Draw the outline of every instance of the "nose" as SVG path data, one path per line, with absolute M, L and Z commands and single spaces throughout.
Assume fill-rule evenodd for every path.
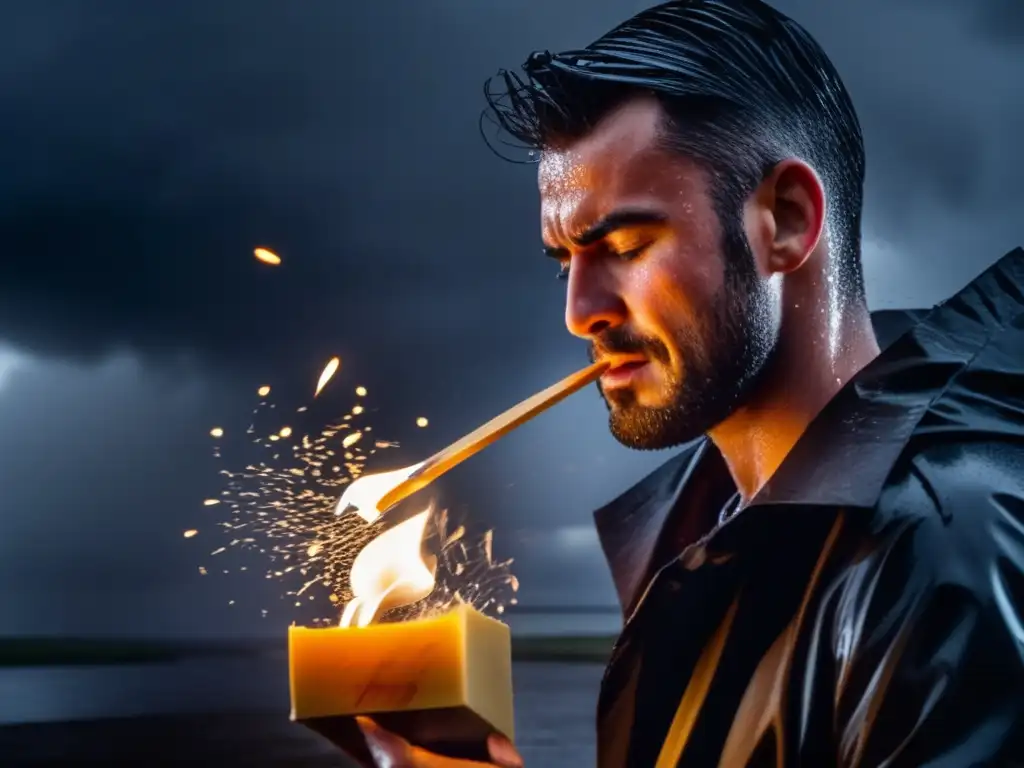
M 622 297 L 610 275 L 597 264 L 578 257 L 572 259 L 568 280 L 565 315 L 566 326 L 570 333 L 580 338 L 591 339 L 608 329 L 622 325 L 626 321 L 627 309 Z

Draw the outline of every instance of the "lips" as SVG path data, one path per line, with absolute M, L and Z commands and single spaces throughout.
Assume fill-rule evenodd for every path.
M 647 366 L 648 362 L 646 359 L 635 359 L 612 361 L 611 366 L 601 377 L 602 386 L 606 389 L 614 387 L 628 386 L 635 376 Z
M 613 365 L 609 368 L 608 373 L 622 374 L 628 371 L 636 370 L 647 364 L 647 360 L 635 360 Z

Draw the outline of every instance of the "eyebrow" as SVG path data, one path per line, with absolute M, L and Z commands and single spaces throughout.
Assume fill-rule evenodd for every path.
M 667 215 L 652 210 L 638 209 L 624 209 L 610 213 L 576 236 L 570 238 L 577 247 L 583 248 L 596 244 L 618 230 L 642 226 L 661 225 L 667 221 Z M 567 256 L 567 248 L 544 245 L 543 249 L 544 253 L 551 258 L 562 259 Z

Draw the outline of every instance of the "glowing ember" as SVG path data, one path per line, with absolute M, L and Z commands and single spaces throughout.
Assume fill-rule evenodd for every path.
M 211 429 L 209 434 L 215 438 L 219 438 L 224 435 L 224 431 L 221 427 L 216 427 Z
M 429 422 L 427 418 L 423 417 L 418 417 L 416 420 L 416 425 L 419 427 L 424 428 L 428 426 Z
M 257 394 L 261 397 L 265 397 L 269 395 L 271 391 L 270 386 L 263 385 L 257 390 Z
M 288 426 L 284 426 L 286 427 L 282 427 L 278 434 L 282 438 L 286 438 L 292 435 L 292 428 Z
M 318 396 L 323 389 L 337 372 L 340 367 L 340 358 L 334 356 L 327 364 L 319 377 L 315 392 L 314 397 Z
M 261 262 L 269 265 L 276 266 L 281 264 L 282 260 L 277 254 L 270 250 L 262 247 L 256 247 L 253 252 L 256 259 Z
M 362 432 L 355 432 L 348 435 L 343 439 L 342 444 L 345 449 L 349 448 L 355 444 L 360 440 L 362 436 Z
M 197 535 L 198 531 L 195 529 L 190 529 L 183 532 L 184 538 L 191 538 Z
M 358 386 L 355 391 L 356 395 L 362 397 L 367 395 L 367 389 L 362 386 Z
M 366 545 L 353 562 L 350 578 L 353 597 L 345 606 L 339 626 L 366 626 L 381 614 L 393 609 L 410 605 L 428 597 L 434 588 L 437 560 L 434 556 L 426 560 L 420 555 L 426 526 L 432 510 L 427 510 L 381 534 Z
M 203 501 L 204 506 L 211 506 L 218 505 L 221 501 L 217 499 L 209 498 Z

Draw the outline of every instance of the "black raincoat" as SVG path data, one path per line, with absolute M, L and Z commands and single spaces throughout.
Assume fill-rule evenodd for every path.
M 773 477 L 748 507 L 719 524 L 719 512 L 736 490 L 720 455 L 707 439 L 693 445 L 594 516 L 627 621 L 605 673 L 598 707 L 599 765 L 603 768 L 749 767 L 944 768 L 1024 765 L 1024 382 L 1024 251 L 1018 248 L 920 321 L 850 382 L 812 423 Z

